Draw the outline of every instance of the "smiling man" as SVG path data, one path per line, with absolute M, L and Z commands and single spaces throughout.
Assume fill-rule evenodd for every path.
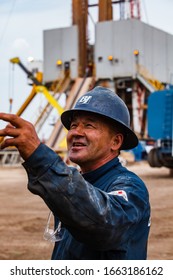
M 138 139 L 130 127 L 130 121 L 128 109 L 122 100 L 112 90 L 102 87 L 96 87 L 80 98 L 72 109 L 64 112 L 61 117 L 61 121 L 68 131 L 67 138 L 68 153 L 69 159 L 80 167 L 80 171 L 73 167 L 67 166 L 59 156 L 47 146 L 41 143 L 32 124 L 14 115 L 0 113 L 0 119 L 10 122 L 5 129 L 0 130 L 0 136 L 10 136 L 1 145 L 1 149 L 15 144 L 25 161 L 23 165 L 28 175 L 28 187 L 31 192 L 40 196 L 45 202 L 55 217 L 55 230 L 49 229 L 50 215 L 45 231 L 45 239 L 55 242 L 52 259 L 73 260 L 78 259 L 85 260 L 100 259 L 111 260 L 147 259 L 147 246 L 150 222 L 150 206 L 148 192 L 144 182 L 135 174 L 123 167 L 119 161 L 118 156 L 122 149 L 131 149 L 138 145 Z
M 90 112 L 84 112 L 82 111 L 74 116 L 70 126 L 68 134 L 67 133 L 68 154 L 71 161 L 79 165 L 83 173 L 96 169 L 112 159 L 118 155 L 118 151 L 121 145 L 122 141 L 123 135 L 119 133 L 115 133 L 116 130 L 111 127 L 110 121 L 107 121 L 101 116 L 98 118 L 97 114 Z

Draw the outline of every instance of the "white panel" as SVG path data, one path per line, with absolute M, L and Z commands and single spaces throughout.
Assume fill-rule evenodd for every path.
M 165 32 L 148 25 L 138 20 L 132 19 L 125 20 L 102 22 L 96 23 L 96 32 L 95 55 L 96 74 L 97 78 L 114 78 L 119 77 L 134 76 L 136 69 L 135 64 L 136 66 L 135 58 L 133 52 L 136 49 L 140 50 L 138 60 L 140 67 L 144 73 L 162 82 L 166 83 L 173 82 L 173 36 Z M 107 59 L 107 55 L 113 55 L 114 61 L 112 64 Z M 101 62 L 98 61 L 98 57 L 103 57 Z
M 61 50 L 60 46 L 61 36 L 61 29 L 58 30 L 56 29 L 52 30 L 48 30 L 44 31 L 43 35 L 44 43 L 43 47 L 44 49 L 44 69 L 43 74 L 44 72 L 44 78 L 43 76 L 44 81 L 52 81 L 52 80 L 57 78 L 58 72 L 58 68 L 57 70 L 56 63 L 57 57 L 61 57 Z M 59 40 L 57 39 L 58 37 L 59 39 Z
M 63 29 L 62 36 L 62 58 L 63 62 L 70 62 L 70 66 L 71 78 L 77 78 L 78 74 L 78 38 L 77 27 L 74 27 L 73 25 L 73 31 L 71 28 L 65 29 Z
M 100 22 L 100 23 L 96 25 L 96 34 L 95 53 L 95 60 L 96 70 L 96 74 L 98 77 L 107 78 L 112 78 L 113 76 L 113 67 L 111 62 L 109 61 L 108 60 L 108 56 L 113 54 L 113 40 L 112 35 L 113 21 L 109 21 L 105 22 Z M 98 59 L 100 58 L 101 60 Z
M 170 34 L 167 34 L 166 49 L 166 69 L 167 74 L 166 79 L 168 83 L 173 84 L 173 36 L 169 35 Z
M 71 73 L 72 78 L 76 78 L 78 73 L 78 33 L 77 26 L 70 26 L 72 27 L 54 29 L 50 30 L 45 30 L 43 35 L 44 41 L 44 82 L 52 81 L 62 76 L 62 74 L 64 67 L 64 62 L 68 62 L 70 63 Z M 62 60 L 63 64 L 62 67 L 58 67 L 56 64 L 57 59 L 58 60 Z
M 145 68 L 145 71 L 147 71 L 149 72 L 149 69 L 152 75 L 153 71 L 153 51 L 154 53 L 153 44 L 153 28 L 150 26 L 146 24 L 143 24 L 143 30 L 142 34 L 143 38 L 143 44 L 144 48 L 142 64 Z
M 133 61 L 132 62 L 133 57 L 133 53 L 131 52 L 132 46 L 132 31 L 130 23 L 128 20 L 123 20 L 121 21 L 117 21 L 114 25 L 113 35 L 114 41 L 113 43 L 115 61 L 114 66 L 114 77 L 130 76 L 132 75 L 132 71 Z M 124 30 L 126 30 L 126 34 L 124 34 Z
M 162 32 L 161 31 L 157 29 L 153 29 L 153 60 L 152 58 L 153 64 L 153 72 L 152 74 L 158 79 L 162 81 L 165 81 L 166 79 L 166 33 Z

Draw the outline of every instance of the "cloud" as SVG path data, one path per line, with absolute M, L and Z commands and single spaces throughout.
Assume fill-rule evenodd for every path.
M 12 47 L 13 49 L 21 51 L 28 50 L 30 46 L 29 45 L 26 39 L 22 38 L 17 38 L 17 40 L 16 38 L 12 44 Z
M 17 38 L 13 41 L 12 41 L 9 53 L 8 53 L 10 57 L 15 56 L 19 56 L 22 60 L 24 59 L 25 61 L 27 57 L 33 55 L 31 56 L 35 55 L 32 53 L 32 49 L 26 38 L 24 38 L 20 37 L 22 38 Z

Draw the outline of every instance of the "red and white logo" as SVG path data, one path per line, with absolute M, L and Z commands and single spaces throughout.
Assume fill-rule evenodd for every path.
M 127 201 L 128 201 L 127 193 L 123 190 L 116 190 L 118 191 L 113 191 L 107 194 L 109 194 L 114 195 L 122 197 Z

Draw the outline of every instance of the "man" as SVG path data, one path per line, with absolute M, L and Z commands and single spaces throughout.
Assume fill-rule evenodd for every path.
M 67 166 L 57 154 L 48 147 L 40 142 L 32 124 L 14 115 L 0 113 L 0 119 L 10 122 L 5 129 L 0 130 L 0 136 L 10 136 L 1 145 L 1 149 L 15 144 L 25 161 L 23 165 L 28 175 L 28 187 L 31 192 L 38 195 L 42 198 L 53 213 L 55 218 L 55 231 L 50 231 L 47 225 L 44 238 L 56 241 L 51 259 L 65 259 L 72 260 L 77 259 L 90 260 L 106 259 L 118 260 L 147 259 L 147 243 L 149 231 L 150 208 L 148 192 L 144 183 L 139 177 L 122 166 L 118 158 L 121 149 L 131 149 L 138 145 L 138 139 L 129 126 L 130 122 L 128 110 L 123 101 L 111 90 L 103 87 L 96 87 L 88 92 L 78 100 L 74 108 L 63 113 L 61 117 L 62 123 L 68 129 L 67 142 L 69 159 L 80 167 L 80 173 L 76 168 Z

